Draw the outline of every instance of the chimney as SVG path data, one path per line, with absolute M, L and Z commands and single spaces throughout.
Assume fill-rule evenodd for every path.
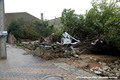
M 43 13 L 41 13 L 41 21 L 43 24 Z

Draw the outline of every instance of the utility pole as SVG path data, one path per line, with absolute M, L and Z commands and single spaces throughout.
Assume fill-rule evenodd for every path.
M 0 59 L 6 59 L 7 58 L 6 47 L 6 42 L 5 38 L 1 33 L 0 38 Z M 4 10 L 4 0 L 0 0 L 0 30 L 1 32 L 5 30 L 5 18 L 4 15 L 5 17 Z

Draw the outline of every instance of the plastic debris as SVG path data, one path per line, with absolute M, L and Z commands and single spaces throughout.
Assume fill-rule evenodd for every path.
M 96 39 L 95 41 L 90 44 L 92 45 L 96 45 L 98 42 L 102 44 L 104 42 L 102 40 Z
M 62 45 L 66 44 L 76 44 L 80 42 L 80 40 L 78 40 L 71 36 L 66 32 L 65 32 L 61 35 L 63 35 L 63 38 L 61 40 L 61 44 L 64 44 Z M 72 39 L 73 40 L 77 41 L 72 43 Z M 60 44 L 60 43 L 59 42 L 59 44 Z

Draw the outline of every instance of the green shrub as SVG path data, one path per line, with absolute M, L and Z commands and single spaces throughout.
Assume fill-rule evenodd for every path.
M 18 39 L 30 39 L 34 40 L 39 38 L 41 36 L 45 37 L 50 36 L 53 32 L 54 34 L 56 30 L 53 26 L 55 25 L 48 25 L 48 21 L 46 20 L 42 22 L 44 23 L 42 23 L 39 21 L 35 21 L 30 24 L 29 22 L 29 24 L 25 22 L 21 17 L 20 19 L 12 21 L 8 28 L 8 33 L 12 32 L 10 33 L 14 34 L 14 36 Z
M 36 28 L 32 25 L 27 25 L 24 23 L 25 22 L 21 20 L 23 19 L 20 19 L 12 21 L 10 25 L 8 27 L 8 33 L 12 33 L 17 39 L 36 39 L 40 36 L 39 35 L 36 31 Z
M 14 35 L 17 39 L 18 37 L 24 35 L 20 32 L 22 31 L 20 27 L 20 24 L 16 21 L 12 21 L 8 28 L 8 33 L 12 32 L 10 33 L 14 34 Z

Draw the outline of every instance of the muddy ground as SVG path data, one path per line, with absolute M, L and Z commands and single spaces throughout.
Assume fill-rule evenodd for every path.
M 64 62 L 68 64 L 72 65 L 78 68 L 83 68 L 88 67 L 86 66 L 90 63 L 97 63 L 101 62 L 108 63 L 108 64 L 113 62 L 117 60 L 120 60 L 120 57 L 116 56 L 104 55 L 88 54 L 81 54 L 83 55 L 78 55 L 77 59 L 76 57 L 62 58 L 53 59 L 61 62 Z
M 96 74 L 102 76 L 116 77 L 120 78 L 120 57 L 118 56 L 103 55 L 89 54 L 83 54 L 79 55 L 76 57 L 62 58 L 53 59 L 60 62 L 64 62 L 68 64 L 76 67 L 77 68 L 82 69 L 88 72 Z M 96 67 L 99 67 L 100 69 L 104 71 L 105 72 L 102 72 L 98 69 L 97 71 L 99 72 L 94 72 L 94 71 L 90 69 L 94 68 Z

